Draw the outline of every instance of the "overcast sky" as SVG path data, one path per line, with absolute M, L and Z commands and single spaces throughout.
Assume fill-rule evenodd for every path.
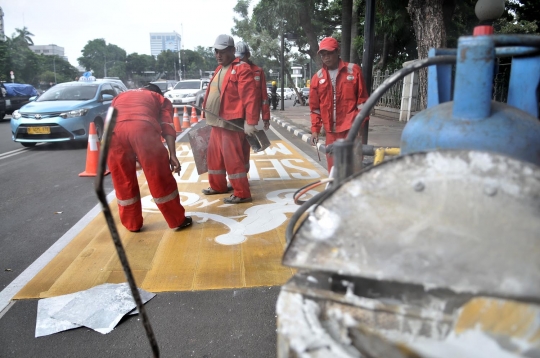
M 25 25 L 29 31 L 34 34 L 32 38 L 35 45 L 55 44 L 64 48 L 65 54 L 72 65 L 78 65 L 77 58 L 81 56 L 81 51 L 88 41 L 100 38 L 125 50 L 128 55 L 135 52 L 150 55 L 150 32 L 170 32 L 175 31 L 181 35 L 183 48 L 192 50 L 197 46 L 212 47 L 216 37 L 222 33 L 230 34 L 234 23 L 233 18 L 236 14 L 232 11 L 238 0 L 151 0 L 147 1 L 135 0 L 0 0 L 0 6 L 4 13 L 5 35 L 11 37 L 16 28 L 22 29 Z

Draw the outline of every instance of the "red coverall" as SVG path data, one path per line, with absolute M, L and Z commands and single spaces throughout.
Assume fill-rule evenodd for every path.
M 213 125 L 211 132 L 207 155 L 209 186 L 218 192 L 227 193 L 227 172 L 234 191 L 234 196 L 241 198 L 251 198 L 245 163 L 244 146 L 245 132 L 230 130 Z M 244 119 L 249 125 L 257 125 L 259 120 L 260 106 L 260 98 L 257 94 L 256 84 L 251 70 L 248 64 L 235 57 L 224 77 L 220 97 L 220 105 L 219 116 L 225 120 Z M 205 107 L 210 88 L 210 84 L 206 92 L 203 107 Z M 218 66 L 215 72 L 212 82 L 222 66 Z
M 181 204 L 177 184 L 170 170 L 169 155 L 161 140 L 161 134 L 176 136 L 173 121 L 173 108 L 170 101 L 157 93 L 148 90 L 138 89 L 122 93 L 113 99 L 112 106 L 118 110 L 117 123 L 113 132 L 108 159 L 108 165 L 112 175 L 112 179 L 116 194 L 121 222 L 129 231 L 137 231 L 142 227 L 143 221 L 140 193 L 136 172 L 136 157 L 146 176 L 150 192 L 154 200 L 170 228 L 177 228 L 185 221 L 185 209 Z
M 336 118 L 334 122 L 333 118 L 334 106 L 334 97 L 333 88 L 327 67 L 325 65 L 312 77 L 309 96 L 309 103 L 311 114 L 311 132 L 319 133 L 323 125 L 326 132 L 326 146 L 338 140 L 346 138 L 354 120 L 363 104 L 368 98 L 368 94 L 360 67 L 356 64 L 344 62 L 340 58 L 338 68 L 338 72 L 336 80 Z M 333 156 L 328 154 L 327 155 L 328 170 L 330 171 L 333 164 Z
M 251 62 L 247 64 L 249 64 L 255 80 L 257 88 L 257 98 L 260 98 L 261 102 L 261 109 L 262 117 L 263 121 L 270 121 L 270 109 L 268 96 L 266 84 L 266 78 L 263 69 Z M 249 171 L 250 167 L 250 159 L 251 147 L 246 138 L 243 144 L 243 150 L 245 158 L 245 163 L 246 171 L 250 172 Z

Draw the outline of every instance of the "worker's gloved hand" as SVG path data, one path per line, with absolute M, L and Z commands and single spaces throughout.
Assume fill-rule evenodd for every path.
M 264 127 L 263 127 L 266 132 L 270 127 L 270 120 L 263 120 Z
M 314 132 L 311 134 L 310 143 L 313 147 L 314 146 L 317 144 L 318 140 L 318 133 Z
M 254 125 L 251 125 L 247 123 L 247 120 L 244 124 L 244 131 L 246 135 L 251 136 L 252 136 L 258 131 Z

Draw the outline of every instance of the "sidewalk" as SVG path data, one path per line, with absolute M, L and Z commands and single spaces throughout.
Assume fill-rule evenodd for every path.
M 274 122 L 283 127 L 303 140 L 308 142 L 311 135 L 311 123 L 309 106 L 292 106 L 283 111 L 279 110 L 271 110 L 271 117 Z M 396 120 L 391 120 L 373 116 L 370 116 L 369 126 L 368 141 L 369 145 L 389 147 L 400 147 L 400 142 L 401 134 L 406 122 L 400 122 Z M 324 137 L 321 136 L 318 145 L 320 150 L 324 153 L 325 147 Z

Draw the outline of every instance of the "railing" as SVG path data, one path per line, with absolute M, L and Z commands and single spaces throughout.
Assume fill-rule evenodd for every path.
M 399 109 L 401 108 L 401 102 L 403 87 L 403 80 L 401 80 L 392 87 L 383 95 L 379 101 L 376 106 L 392 108 Z M 371 94 L 376 89 L 392 74 L 397 71 L 392 71 L 386 70 L 383 72 L 378 70 L 373 73 L 373 81 Z
M 375 115 L 395 119 L 402 121 L 408 121 L 412 115 L 420 110 L 418 96 L 418 74 L 416 72 L 407 76 L 402 80 L 399 81 L 384 94 L 375 106 Z M 372 93 L 378 87 L 397 70 L 391 70 L 382 71 L 378 70 L 373 73 Z

